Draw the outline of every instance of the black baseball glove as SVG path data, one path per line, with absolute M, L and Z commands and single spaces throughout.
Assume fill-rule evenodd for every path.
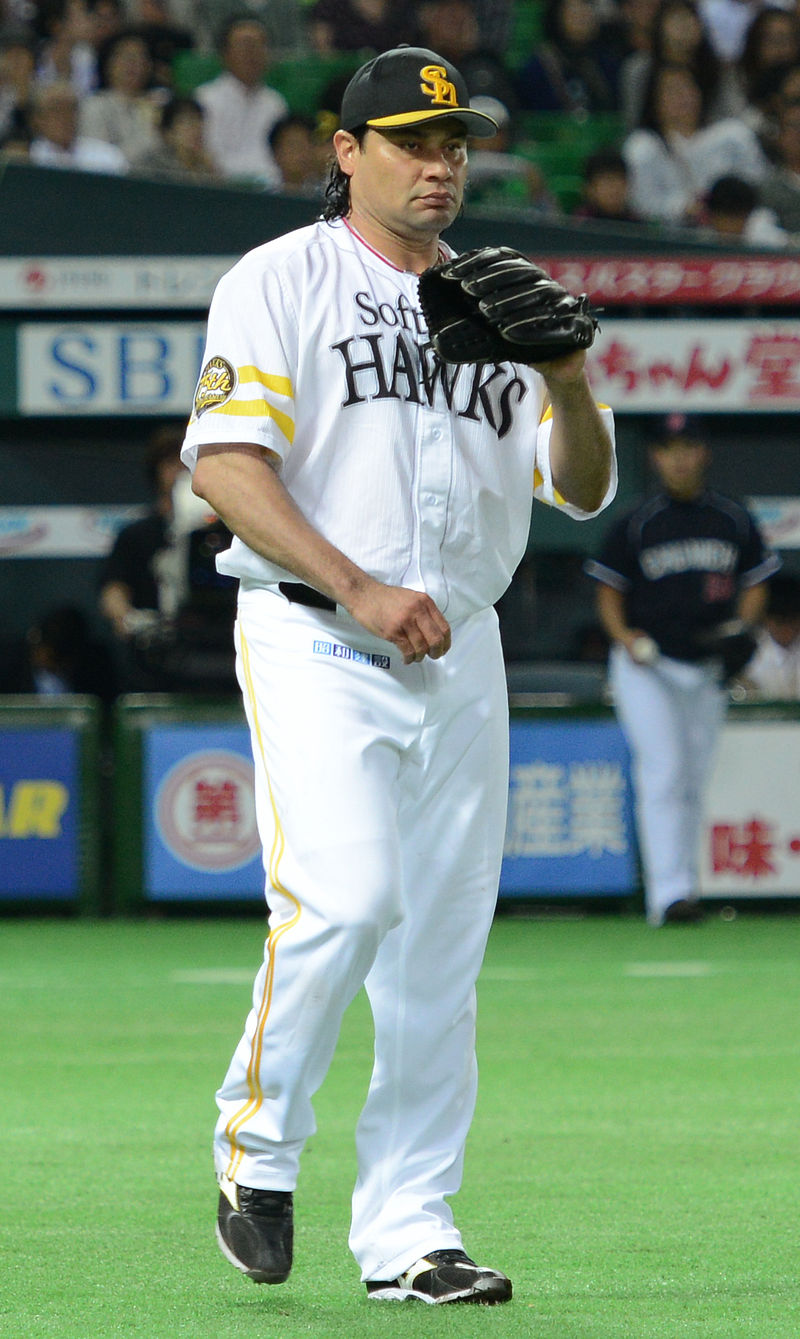
M 574 296 L 519 252 L 507 247 L 486 247 L 470 251 L 425 270 L 419 277 L 420 302 L 434 349 L 445 362 L 461 363 L 513 361 L 530 364 L 551 360 L 592 344 L 599 323 L 586 295 Z
M 721 667 L 720 676 L 722 682 L 727 683 L 743 669 L 752 657 L 757 647 L 757 639 L 751 626 L 742 620 L 735 618 L 714 626 L 699 635 L 698 642 L 704 657 L 719 661 Z

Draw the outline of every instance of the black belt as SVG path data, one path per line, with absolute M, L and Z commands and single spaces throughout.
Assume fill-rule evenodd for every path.
M 336 612 L 337 606 L 335 602 L 313 588 L 302 583 L 278 582 L 278 588 L 289 602 L 295 603 L 332 612 Z

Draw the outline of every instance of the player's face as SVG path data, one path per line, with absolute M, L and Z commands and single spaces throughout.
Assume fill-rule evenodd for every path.
M 409 239 L 435 237 L 455 219 L 461 207 L 467 170 L 466 134 L 460 122 L 448 119 L 421 127 L 376 131 L 368 130 L 361 146 L 344 132 L 339 132 L 337 149 L 341 166 L 350 178 L 350 195 L 354 221 L 366 220 L 395 236 Z
M 664 445 L 657 447 L 651 453 L 652 464 L 665 490 L 674 497 L 692 499 L 703 489 L 709 456 L 704 443 L 686 438 L 674 438 Z

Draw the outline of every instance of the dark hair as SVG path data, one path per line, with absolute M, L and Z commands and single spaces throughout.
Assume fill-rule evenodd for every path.
M 330 166 L 328 180 L 325 187 L 324 196 L 325 203 L 320 217 L 325 221 L 332 221 L 346 216 L 350 210 L 350 178 L 339 166 L 338 159 L 334 157 Z M 361 148 L 368 127 L 362 126 L 351 132 Z
M 800 616 L 800 577 L 787 573 L 780 573 L 770 578 L 768 585 L 768 598 L 766 611 L 767 615 L 779 618 L 795 618 Z
M 270 148 L 274 149 L 284 130 L 297 126 L 306 129 L 312 136 L 316 135 L 317 126 L 314 120 L 307 116 L 296 114 L 288 114 L 277 121 L 272 127 L 267 137 Z
M 262 30 L 269 44 L 272 45 L 272 37 L 269 27 L 265 21 L 255 13 L 245 10 L 241 10 L 229 16 L 218 30 L 216 45 L 218 53 L 223 53 L 233 29 L 243 24 L 254 24 Z
M 586 183 L 595 179 L 599 174 L 610 173 L 628 176 L 628 168 L 625 158 L 619 150 L 609 147 L 603 147 L 587 155 L 583 165 L 583 178 Z
M 149 439 L 145 457 L 145 472 L 150 489 L 155 492 L 158 485 L 159 467 L 163 462 L 176 460 L 179 455 L 184 436 L 184 426 L 165 424 L 155 430 Z
M 166 132 L 170 130 L 179 116 L 189 110 L 202 120 L 204 116 L 204 110 L 201 104 L 195 99 L 189 96 L 175 95 L 168 100 L 161 109 L 159 120 L 159 126 L 162 132 Z
M 763 95 L 766 90 L 759 77 L 766 73 L 772 73 L 774 78 L 778 77 L 779 66 L 764 67 L 761 54 L 764 32 L 777 14 L 794 29 L 796 47 L 800 56 L 800 27 L 795 12 L 772 5 L 768 5 L 757 12 L 748 26 L 743 47 L 737 66 L 743 80 L 745 93 L 748 102 L 754 101 L 758 90 Z
M 722 63 L 713 46 L 700 10 L 694 0 L 662 0 L 655 17 L 653 25 L 652 54 L 653 67 L 671 63 L 665 58 L 664 47 L 664 19 L 675 10 L 684 10 L 690 12 L 697 20 L 701 30 L 697 46 L 687 62 L 687 68 L 691 70 L 702 90 L 708 96 L 713 95 L 719 86 L 722 70 Z
M 7 25 L 0 28 L 0 53 L 21 47 L 35 55 L 37 48 L 37 36 L 33 29 L 22 25 Z
M 141 44 L 145 50 L 151 71 L 147 86 L 152 82 L 152 56 L 146 39 L 140 30 L 130 27 L 126 27 L 112 34 L 104 40 L 98 52 L 97 61 L 99 87 L 106 90 L 109 86 L 108 77 L 110 63 L 116 50 L 124 42 L 134 40 Z
M 677 70 L 691 78 L 700 91 L 700 105 L 699 126 L 706 125 L 708 118 L 708 91 L 704 89 L 697 76 L 689 67 L 669 62 L 651 68 L 648 79 L 641 117 L 638 124 L 642 128 L 650 130 L 661 138 L 663 138 L 658 109 L 658 93 L 660 80 L 665 73 Z
M 748 217 L 759 201 L 758 191 L 752 183 L 732 174 L 728 174 L 717 179 L 713 184 L 707 194 L 706 203 L 709 212 L 713 214 L 726 214 L 744 218 Z
M 562 14 L 565 4 L 565 0 L 547 0 L 541 18 L 542 38 L 559 47 L 565 39 Z

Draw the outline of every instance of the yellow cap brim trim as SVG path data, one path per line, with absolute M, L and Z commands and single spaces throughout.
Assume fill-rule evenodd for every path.
M 439 110 L 426 110 L 378 118 L 370 119 L 365 123 L 371 128 L 400 128 L 448 117 L 457 118 L 467 118 L 471 122 L 476 119 L 495 130 L 498 128 L 496 122 L 487 115 L 469 108 L 449 107 Z

